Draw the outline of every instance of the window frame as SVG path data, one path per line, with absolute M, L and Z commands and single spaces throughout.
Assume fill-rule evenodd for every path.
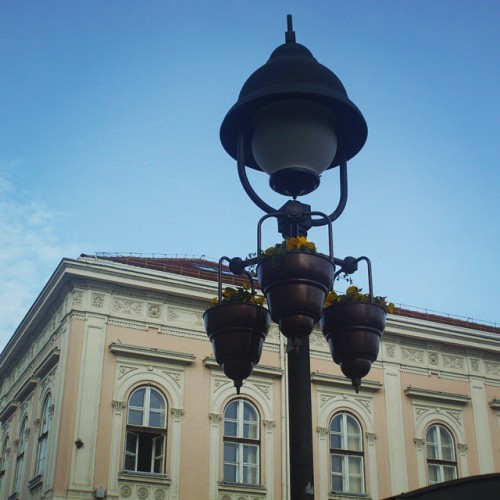
M 20 493 L 22 486 L 22 480 L 24 473 L 25 455 L 26 447 L 28 439 L 27 433 L 28 423 L 28 418 L 26 414 L 22 420 L 22 422 L 19 434 L 17 449 L 16 465 L 15 470 L 14 476 L 13 493 Z
M 366 494 L 365 458 L 363 432 L 363 428 L 358 418 L 346 411 L 342 411 L 334 414 L 330 420 L 329 433 L 330 467 L 330 483 L 331 491 L 335 493 L 350 494 Z M 352 459 L 359 459 L 359 465 L 360 473 L 350 472 L 350 464 Z M 351 484 L 351 478 L 360 478 L 361 491 L 352 491 Z M 354 433 L 348 431 L 347 419 L 351 419 L 356 425 L 358 432 Z M 358 442 L 358 450 L 349 448 L 349 437 L 356 437 Z M 340 477 L 342 482 L 342 489 L 334 489 L 334 477 Z M 339 431 L 333 431 L 334 421 L 340 417 Z M 333 437 L 340 437 L 340 447 L 333 447 Z M 340 459 L 341 467 L 339 472 L 334 470 L 336 459 Z
M 445 479 L 445 468 L 453 469 L 454 473 L 454 477 L 452 479 L 458 479 L 458 469 L 455 439 L 451 431 L 446 426 L 441 423 L 435 422 L 428 426 L 425 435 L 425 448 L 427 468 L 427 477 L 429 485 L 436 484 L 450 480 L 450 479 Z M 442 437 L 441 433 L 446 433 L 448 436 L 451 443 L 451 448 L 453 460 L 448 460 L 443 458 L 443 449 L 449 447 L 442 443 Z M 438 479 L 437 481 L 431 481 L 430 471 L 431 467 L 436 468 Z M 437 458 L 429 458 L 429 446 L 433 446 L 437 452 Z M 434 428 L 436 429 L 436 441 L 429 441 L 429 435 Z
M 49 392 L 45 397 L 40 420 L 40 427 L 38 439 L 38 445 L 36 459 L 36 476 L 43 476 L 46 470 L 48 451 L 48 440 L 53 417 L 52 398 L 52 394 Z
M 127 401 L 126 426 L 124 443 L 123 464 L 123 469 L 125 473 L 154 475 L 159 476 L 165 476 L 168 423 L 168 412 L 169 404 L 165 395 L 160 389 L 155 386 L 149 385 L 142 385 L 132 390 Z M 139 460 L 141 456 L 141 440 L 147 439 L 151 443 L 151 454 L 149 462 L 149 470 L 139 470 Z M 133 396 L 138 392 L 145 390 L 143 402 L 143 406 L 130 405 Z M 131 411 L 142 412 L 141 424 L 133 423 L 129 423 Z M 156 393 L 162 403 L 163 407 L 159 409 L 151 406 L 151 393 Z M 151 425 L 151 416 L 160 414 L 160 427 Z M 135 451 L 129 450 L 129 439 L 135 438 Z M 155 455 L 158 441 L 162 451 L 162 455 Z M 132 468 L 127 468 L 131 456 L 134 463 Z
M 238 398 L 230 400 L 223 411 L 223 469 L 222 474 L 224 483 L 251 486 L 256 486 L 260 485 L 261 477 L 261 428 L 260 430 L 261 422 L 260 414 L 255 404 L 244 398 Z M 230 480 L 226 475 L 226 467 L 234 467 L 235 471 L 235 480 Z M 246 405 L 254 413 L 255 419 L 249 420 L 245 420 L 245 409 Z M 230 445 L 236 450 L 234 461 L 230 461 L 226 451 Z M 236 418 L 228 418 L 227 413 L 232 405 L 236 405 Z M 236 430 L 235 435 L 226 434 L 226 424 L 233 424 Z M 250 462 L 245 460 L 246 452 L 251 450 L 255 455 L 255 461 Z M 249 432 L 252 427 L 255 433 L 255 437 L 245 436 L 245 429 L 248 425 Z M 248 476 L 253 474 L 256 480 L 248 480 Z
M 2 446 L 0 460 L 0 496 L 6 484 L 4 484 L 6 472 L 8 460 L 9 438 L 9 434 L 6 434 L 2 442 Z

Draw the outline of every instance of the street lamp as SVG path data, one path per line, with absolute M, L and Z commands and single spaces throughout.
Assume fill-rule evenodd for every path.
M 345 88 L 335 74 L 317 61 L 306 47 L 297 43 L 289 14 L 285 43 L 274 50 L 267 63 L 253 73 L 244 84 L 237 101 L 224 118 L 219 137 L 226 152 L 237 161 L 238 174 L 243 187 L 252 201 L 266 213 L 258 223 L 257 258 L 222 258 L 219 263 L 219 303 L 221 299 L 222 261 L 227 260 L 232 274 L 249 276 L 247 267 L 258 263 L 257 272 L 261 289 L 266 296 L 271 318 L 280 325 L 280 330 L 289 339 L 287 351 L 290 478 L 290 499 L 295 500 L 314 499 L 309 334 L 320 319 L 335 362 L 339 364 L 358 392 L 361 378 L 367 374 L 378 353 L 380 338 L 385 322 L 385 312 L 372 303 L 360 313 L 354 308 L 324 317 L 323 304 L 335 278 L 342 272 L 350 274 L 356 271 L 360 261 L 367 260 L 371 300 L 373 300 L 370 261 L 365 257 L 334 258 L 331 223 L 343 213 L 347 199 L 347 162 L 361 150 L 367 139 L 367 125 L 360 111 L 348 97 Z M 206 312 L 203 319 L 218 360 L 239 391 L 242 381 L 258 361 L 266 333 L 262 325 L 269 325 L 269 317 L 252 320 L 252 328 L 244 328 L 236 316 L 244 313 L 250 320 L 256 313 L 250 306 L 240 313 L 235 307 Z M 284 238 L 305 236 L 311 227 L 328 225 L 329 234 L 329 256 L 297 252 L 280 261 L 278 270 L 272 268 L 268 260 L 261 260 L 261 222 L 271 217 L 278 219 L 278 229 Z M 339 166 L 340 196 L 337 206 L 329 215 L 312 210 L 309 205 L 300 202 L 296 199 L 317 189 L 324 171 Z M 275 209 L 259 197 L 252 187 L 246 175 L 246 166 L 269 174 L 269 185 L 275 192 L 291 198 L 279 209 Z M 352 328 L 351 316 L 360 323 Z M 253 347 L 247 352 L 241 347 L 245 344 Z M 229 328 L 224 318 L 233 317 Z

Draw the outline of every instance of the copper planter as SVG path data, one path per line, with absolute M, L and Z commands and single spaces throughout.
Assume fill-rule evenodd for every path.
M 267 335 L 271 320 L 269 312 L 264 307 L 246 303 L 223 303 L 210 308 L 204 313 L 203 317 L 207 334 L 211 342 L 216 361 L 223 369 L 226 376 L 233 380 L 238 393 L 243 381 L 251 374 L 253 368 L 260 360 L 264 341 Z
M 382 307 L 370 303 L 354 302 L 333 304 L 324 310 L 320 321 L 320 325 L 324 335 L 329 344 L 334 362 L 340 365 L 342 371 L 352 382 L 357 392 L 361 383 L 361 379 L 369 373 L 372 364 L 377 358 L 382 334 L 385 327 L 386 312 Z
M 322 313 L 323 305 L 334 275 L 334 266 L 331 260 L 322 255 L 303 252 L 292 252 L 273 256 L 267 257 L 257 265 L 257 273 L 261 289 L 266 297 L 271 317 L 280 327 L 281 332 L 287 337 L 292 339 L 295 344 L 300 344 L 300 338 L 310 334 L 316 322 L 318 322 Z

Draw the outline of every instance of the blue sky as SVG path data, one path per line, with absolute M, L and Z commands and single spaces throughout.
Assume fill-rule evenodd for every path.
M 375 291 L 399 303 L 499 323 L 499 255 L 500 5 L 496 0 L 470 1 L 261 1 L 58 1 L 42 2 L 0 0 L 0 347 L 4 345 L 62 257 L 98 252 L 119 252 L 202 255 L 216 259 L 221 255 L 244 256 L 256 249 L 256 223 L 262 214 L 245 195 L 237 177 L 235 163 L 223 150 L 218 137 L 220 124 L 248 76 L 266 61 L 274 48 L 284 42 L 286 14 L 292 13 L 298 42 L 306 45 L 317 59 L 335 72 L 368 122 L 369 134 L 365 147 L 349 164 L 349 201 L 345 212 L 333 227 L 336 256 L 368 255 L 373 261 Z M 331 212 L 338 202 L 338 171 L 327 172 L 318 191 L 303 199 L 316 209 Z M 265 174 L 248 173 L 260 195 L 275 207 L 287 201 L 269 191 Z M 309 237 L 326 251 L 326 232 L 316 228 Z M 264 244 L 274 244 L 279 238 L 271 222 L 264 234 Z M 355 281 L 366 287 L 363 274 Z

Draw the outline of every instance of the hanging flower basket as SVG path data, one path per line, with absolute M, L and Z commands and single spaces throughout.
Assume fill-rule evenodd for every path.
M 212 345 L 216 361 L 223 369 L 226 376 L 233 380 L 238 393 L 242 385 L 242 381 L 250 375 L 254 366 L 259 362 L 263 346 L 271 321 L 269 312 L 263 306 L 250 303 L 222 303 L 209 308 L 203 315 L 206 331 Z
M 386 310 L 381 306 L 367 302 L 345 302 L 343 303 L 335 303 L 324 309 L 320 322 L 321 329 L 329 345 L 334 362 L 340 365 L 342 372 L 351 379 L 357 393 L 361 383 L 361 379 L 369 373 L 372 364 L 377 358 L 382 334 L 385 327 Z
M 320 318 L 324 302 L 334 276 L 334 266 L 331 260 L 322 255 L 308 252 L 285 252 L 278 255 L 267 256 L 257 265 L 257 273 L 261 289 L 266 297 L 271 317 L 275 322 L 279 323 L 280 329 L 285 336 L 292 339 L 295 344 L 299 346 L 302 337 L 310 334 L 315 324 Z

